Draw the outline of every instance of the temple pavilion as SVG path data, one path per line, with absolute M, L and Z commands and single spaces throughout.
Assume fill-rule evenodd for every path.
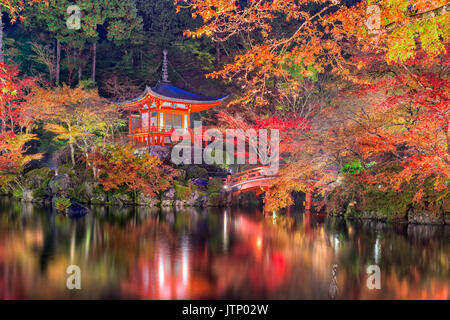
M 151 88 L 147 86 L 143 94 L 135 99 L 118 104 L 121 108 L 125 108 L 131 111 L 129 119 L 129 135 L 135 141 L 149 145 L 154 144 L 162 145 L 171 144 L 170 137 L 173 130 L 180 129 L 186 131 L 190 130 L 190 117 L 191 113 L 198 112 L 212 108 L 220 104 L 228 95 L 220 97 L 212 97 L 204 96 L 192 93 L 179 88 L 171 84 L 168 78 L 168 71 L 167 50 L 163 50 L 162 78 L 155 86 Z

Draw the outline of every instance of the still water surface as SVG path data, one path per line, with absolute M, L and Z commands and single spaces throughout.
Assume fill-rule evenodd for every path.
M 351 222 L 318 214 L 306 214 L 292 209 L 276 217 L 264 215 L 256 209 L 162 210 L 157 209 L 93 207 L 87 216 L 73 220 L 37 205 L 27 204 L 0 197 L 0 299 L 234 299 L 450 299 L 450 226 L 393 225 L 374 222 Z M 366 285 L 367 278 L 366 267 L 374 264 L 379 265 L 381 272 L 381 290 L 369 290 Z M 81 290 L 68 290 L 66 285 L 68 265 L 78 265 L 81 270 Z M 333 278 L 333 265 L 337 270 Z

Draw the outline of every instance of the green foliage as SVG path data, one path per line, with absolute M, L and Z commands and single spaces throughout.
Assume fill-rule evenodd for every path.
M 65 211 L 71 204 L 70 199 L 69 199 L 65 197 L 55 198 L 55 206 L 56 210 L 61 211 Z
M 41 180 L 44 181 L 50 178 L 54 175 L 54 170 L 51 169 L 46 167 L 42 167 L 42 168 L 35 169 L 28 172 L 25 175 L 26 178 L 30 178 L 37 177 Z
M 219 193 L 213 193 L 209 195 L 208 207 L 209 206 L 218 206 L 220 205 L 220 201 L 221 197 Z
M 44 198 L 45 194 L 44 188 L 40 187 L 40 188 L 35 189 L 32 191 L 32 195 L 34 200 L 42 200 Z
M 71 164 L 69 163 L 61 165 L 58 168 L 58 174 L 66 174 L 70 176 L 74 174 L 74 170 Z
M 207 190 L 209 194 L 216 193 L 220 191 L 222 189 L 223 185 L 221 179 L 217 178 L 214 178 L 208 181 Z
M 175 196 L 176 200 L 189 200 L 191 196 L 192 193 L 190 187 L 187 187 L 175 182 L 174 184 L 174 188 L 176 192 Z
M 81 80 L 78 85 L 80 87 L 84 90 L 91 90 L 96 89 L 97 85 L 96 82 L 92 81 L 92 79 L 87 79 L 89 80 Z
M 410 190 L 406 190 L 402 192 L 397 192 L 392 190 L 384 191 L 373 189 L 366 193 L 362 198 L 362 203 L 359 209 L 371 215 L 369 216 L 390 220 L 394 220 L 404 218 L 406 215 L 408 210 L 412 204 L 412 202 L 415 192 L 410 187 Z
M 347 174 L 358 174 L 364 169 L 359 159 L 357 159 L 353 161 L 354 162 L 344 164 L 344 166 L 342 169 L 342 173 Z
M 21 198 L 22 196 L 22 190 L 18 189 L 13 192 L 13 196 L 16 198 Z
M 206 169 L 199 167 L 193 166 L 188 168 L 188 179 L 199 178 L 204 179 L 208 179 L 208 172 Z

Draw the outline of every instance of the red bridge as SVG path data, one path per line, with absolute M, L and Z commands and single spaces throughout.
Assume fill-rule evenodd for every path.
M 225 183 L 225 188 L 233 193 L 233 195 L 243 192 L 254 191 L 257 195 L 266 192 L 275 182 L 275 180 L 278 176 L 277 171 L 268 167 L 261 166 L 228 176 Z M 323 207 L 325 201 L 312 201 L 312 192 L 305 192 L 305 209 L 309 210 L 313 207 Z

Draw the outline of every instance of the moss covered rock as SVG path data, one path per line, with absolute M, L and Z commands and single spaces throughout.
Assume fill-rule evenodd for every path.
M 24 184 L 27 188 L 31 188 L 32 189 L 44 187 L 45 188 L 50 180 L 54 175 L 54 170 L 51 169 L 46 167 L 42 167 L 44 168 L 35 169 L 30 171 L 25 174 L 24 179 Z
M 444 214 L 438 210 L 433 210 L 430 208 L 416 208 L 412 207 L 408 212 L 408 222 L 412 223 L 421 224 L 428 224 L 441 225 L 445 223 Z
M 75 173 L 75 169 L 73 169 L 72 165 L 68 163 L 66 164 L 61 165 L 57 168 L 58 174 L 58 175 L 62 174 L 66 174 L 70 176 L 74 174 Z

